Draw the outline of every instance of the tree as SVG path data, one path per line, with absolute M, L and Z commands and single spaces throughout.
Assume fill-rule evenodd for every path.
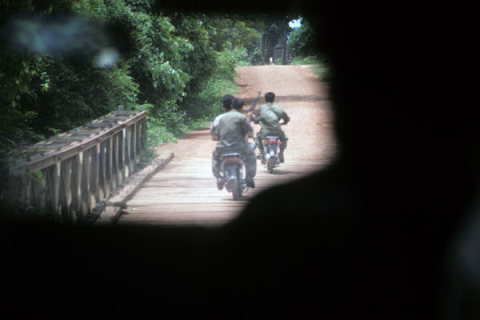
M 31 1 L 24 1 L 3 3 L 0 10 L 4 23 L 0 27 L 2 34 L 0 53 L 0 105 L 3 117 L 0 121 L 0 157 L 14 149 L 23 145 L 36 142 L 57 132 L 70 129 L 107 112 L 120 103 L 125 104 L 132 103 L 136 94 L 136 87 L 129 77 L 128 71 L 117 66 L 108 70 L 96 68 L 91 64 L 96 50 L 89 39 L 90 34 L 98 36 L 96 43 L 101 43 L 103 29 L 92 23 L 82 24 L 80 19 L 65 16 L 66 13 L 74 14 L 76 8 L 66 1 L 55 1 L 51 0 L 33 5 Z M 73 42 L 72 32 L 77 36 Z M 55 37 L 54 43 L 48 40 Z
M 271 48 L 281 39 L 285 39 L 291 17 L 285 14 L 218 14 L 208 15 L 196 13 L 165 11 L 154 0 L 47 0 L 43 1 L 20 0 L 3 2 L 0 6 L 0 19 L 8 23 L 0 26 L 1 37 L 0 56 L 0 107 L 3 115 L 0 121 L 0 156 L 22 146 L 81 125 L 115 109 L 120 103 L 131 110 L 142 104 L 148 105 L 149 117 L 173 131 L 185 124 L 186 117 L 203 117 L 210 114 L 213 109 L 207 110 L 214 96 L 220 93 L 218 88 L 212 88 L 221 77 L 234 79 L 235 59 L 252 61 L 259 52 L 261 32 Z M 104 52 L 111 52 L 107 63 L 102 59 Z
M 260 25 L 261 27 L 263 23 L 254 17 L 238 14 L 234 15 L 230 14 L 217 14 L 206 16 L 206 23 L 208 30 L 211 43 L 214 50 L 219 51 L 228 50 L 234 52 L 241 52 L 245 51 L 251 62 L 258 45 L 257 44 L 261 36 L 257 29 Z
M 296 29 L 291 32 L 288 41 L 288 45 L 292 54 L 295 56 L 300 56 L 304 57 L 318 54 L 317 53 L 318 47 L 316 41 L 317 37 L 316 36 L 315 31 L 310 24 L 309 21 L 304 18 L 300 27 Z
M 292 30 L 289 25 L 290 21 L 299 17 L 299 15 L 292 12 L 286 13 L 275 13 L 268 15 L 263 15 L 264 24 L 265 26 L 262 31 L 261 53 L 265 64 L 267 64 L 269 60 L 270 54 L 275 46 L 279 43 L 283 46 L 284 50 L 283 51 L 282 63 L 287 65 L 287 58 L 288 60 L 287 51 L 287 37 L 288 33 Z

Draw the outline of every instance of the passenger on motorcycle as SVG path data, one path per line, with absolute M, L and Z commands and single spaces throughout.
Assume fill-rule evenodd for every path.
M 258 158 L 263 160 L 264 150 L 262 140 L 266 138 L 268 134 L 278 134 L 281 142 L 279 155 L 278 155 L 280 162 L 284 163 L 284 151 L 287 146 L 287 142 L 288 138 L 281 128 L 280 119 L 283 119 L 283 124 L 286 124 L 291 120 L 284 110 L 277 105 L 273 103 L 275 99 L 275 94 L 272 92 L 267 92 L 265 95 L 266 104 L 262 105 L 256 113 L 256 116 L 253 122 L 261 124 L 261 130 L 259 131 L 254 139 L 256 144 L 260 151 Z
M 229 94 L 223 96 L 221 101 L 226 112 L 230 111 L 232 108 L 232 102 L 234 98 L 234 96 Z M 217 141 L 219 140 L 218 136 L 214 133 L 221 117 L 227 113 L 223 113 L 215 118 L 214 122 L 211 124 L 210 129 L 210 133 L 212 137 L 212 140 Z
M 252 138 L 253 134 L 253 129 L 249 122 L 249 118 L 239 112 L 242 108 L 244 103 L 242 99 L 237 98 L 233 100 L 232 105 L 233 109 L 221 115 L 217 125 L 214 128 L 214 136 L 218 138 L 219 141 L 212 155 L 212 170 L 213 174 L 217 179 L 217 186 L 220 191 L 223 187 L 224 183 L 220 172 L 221 166 L 220 150 L 224 147 L 241 147 L 243 152 L 246 172 L 246 183 L 248 187 L 252 188 L 256 187 L 253 179 L 256 174 L 256 159 L 254 151 L 245 140 L 245 134 Z

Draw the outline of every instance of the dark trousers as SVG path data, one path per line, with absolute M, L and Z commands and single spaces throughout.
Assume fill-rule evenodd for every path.
M 269 134 L 273 134 L 273 132 L 270 132 L 263 129 L 261 129 L 257 134 L 254 139 L 255 142 L 257 147 L 260 151 L 262 154 L 264 151 L 262 140 L 265 139 Z M 287 144 L 288 138 L 282 130 L 275 132 L 279 137 L 282 142 L 280 146 L 280 152 L 282 152 L 287 148 Z
M 246 175 L 247 178 L 251 178 L 255 177 L 256 173 L 256 159 L 254 151 L 248 145 L 242 148 L 244 160 Z M 213 175 L 217 178 L 221 177 L 221 162 L 222 164 L 220 149 L 215 148 L 212 154 L 212 171 Z

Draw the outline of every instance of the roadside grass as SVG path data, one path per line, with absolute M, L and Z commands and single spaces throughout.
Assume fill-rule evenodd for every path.
M 322 64 L 323 65 L 315 65 L 313 68 L 314 74 L 315 74 L 321 78 L 327 78 L 329 73 L 328 71 L 329 71 L 327 67 L 326 66 Z
M 321 64 L 321 58 L 320 58 L 316 56 L 309 56 L 305 57 L 294 57 L 291 63 L 293 65 L 304 65 Z
M 327 78 L 329 74 L 327 64 L 325 60 L 319 57 L 315 56 L 309 56 L 307 57 L 296 57 L 292 60 L 291 65 L 313 65 L 313 69 L 314 73 L 315 74 L 321 78 Z

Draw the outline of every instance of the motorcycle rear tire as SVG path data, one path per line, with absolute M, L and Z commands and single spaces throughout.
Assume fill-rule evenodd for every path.
M 232 196 L 234 200 L 239 200 L 242 196 L 242 189 L 238 181 L 234 179 L 229 181 L 229 186 L 232 193 Z
M 268 168 L 269 173 L 273 173 L 274 165 L 275 167 L 276 157 L 273 156 L 268 159 L 267 169 Z

